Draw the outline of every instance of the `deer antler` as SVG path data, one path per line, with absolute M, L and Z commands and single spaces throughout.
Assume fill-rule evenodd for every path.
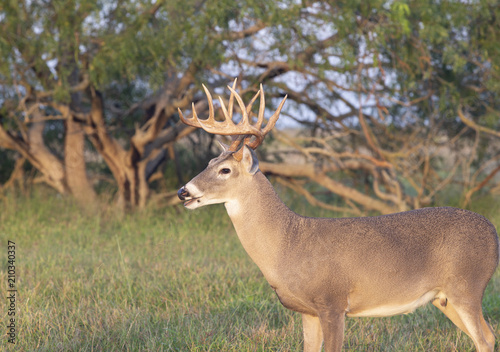
M 224 121 L 215 121 L 214 114 L 213 99 L 207 88 L 203 84 L 203 88 L 207 97 L 209 109 L 209 115 L 207 119 L 203 120 L 199 119 L 193 103 L 192 106 L 193 114 L 193 118 L 185 118 L 180 109 L 178 109 L 180 118 L 185 124 L 204 129 L 207 133 L 233 136 L 233 140 L 231 145 L 228 150 L 234 152 L 234 156 L 237 160 L 241 160 L 243 148 L 239 147 L 243 144 L 255 150 L 262 142 L 264 138 L 275 125 L 287 97 L 282 100 L 274 114 L 270 117 L 268 122 L 264 128 L 261 127 L 264 121 L 265 102 L 264 91 L 261 83 L 260 89 L 246 107 L 240 96 L 235 90 L 237 80 L 235 80 L 232 87 L 228 87 L 231 93 L 227 109 L 221 97 L 218 97 L 224 117 Z M 260 94 L 260 103 L 257 122 L 252 125 L 249 117 L 253 104 Z M 235 97 L 242 114 L 242 120 L 237 124 L 232 121 L 234 99 Z

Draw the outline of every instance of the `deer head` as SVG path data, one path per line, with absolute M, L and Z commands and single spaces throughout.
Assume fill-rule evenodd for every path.
M 204 121 L 199 119 L 193 103 L 192 117 L 186 119 L 179 108 L 179 115 L 184 124 L 204 129 L 207 133 L 232 136 L 232 142 L 230 146 L 222 145 L 224 150 L 218 157 L 210 161 L 208 167 L 192 180 L 178 191 L 179 198 L 185 201 L 184 205 L 191 210 L 204 205 L 228 202 L 232 199 L 231 195 L 244 186 L 246 178 L 251 178 L 258 170 L 258 161 L 254 151 L 262 142 L 265 137 L 275 125 L 287 97 L 283 99 L 274 113 L 269 119 L 266 125 L 262 127 L 264 121 L 265 103 L 264 91 L 261 84 L 260 89 L 246 107 L 240 95 L 235 91 L 236 79 L 232 87 L 228 87 L 231 93 L 227 109 L 221 97 L 219 97 L 222 112 L 224 116 L 224 121 L 215 121 L 213 99 L 207 88 L 203 85 L 208 101 L 209 115 Z M 260 104 L 256 123 L 252 124 L 251 119 L 251 110 L 254 102 L 260 95 Z M 241 121 L 235 125 L 233 121 L 234 99 L 236 99 L 242 115 Z

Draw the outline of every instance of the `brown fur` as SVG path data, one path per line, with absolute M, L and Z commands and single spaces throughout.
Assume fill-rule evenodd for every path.
M 179 191 L 191 209 L 207 204 L 224 203 L 243 247 L 258 266 L 284 306 L 303 314 L 304 336 L 304 350 L 319 351 L 324 338 L 325 351 L 341 351 L 345 316 L 385 316 L 410 312 L 419 306 L 431 301 L 461 329 L 469 335 L 479 352 L 492 352 L 494 348 L 494 335 L 482 315 L 481 304 L 483 293 L 498 264 L 499 258 L 499 243 L 495 228 L 487 219 L 473 212 L 449 207 L 427 208 L 383 216 L 352 218 L 310 218 L 298 215 L 284 205 L 267 179 L 255 166 L 258 162 L 252 151 L 245 146 L 242 161 L 236 161 L 228 151 L 212 161 L 206 169 Z M 224 174 L 222 169 L 230 169 L 230 174 Z

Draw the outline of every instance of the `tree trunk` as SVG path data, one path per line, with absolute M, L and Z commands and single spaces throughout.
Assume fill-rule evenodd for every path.
M 44 176 L 44 181 L 57 190 L 60 194 L 67 194 L 69 190 L 66 183 L 64 166 L 60 160 L 45 146 L 43 139 L 43 131 L 45 127 L 45 123 L 41 121 L 32 123 L 28 130 L 28 135 L 27 148 L 23 148 L 21 143 L 18 144 L 21 148 L 17 150 L 30 161 Z M 39 118 L 41 114 L 37 111 L 33 115 Z
M 59 193 L 64 194 L 70 193 L 66 181 L 64 166 L 60 159 L 49 150 L 44 143 L 43 134 L 45 124 L 37 108 L 33 113 L 33 123 L 26 129 L 24 134 L 18 135 L 9 132 L 0 125 L 0 146 L 17 151 L 37 169 L 42 175 L 41 180 L 58 191 Z
M 193 128 L 180 123 L 165 128 L 167 121 L 176 113 L 173 102 L 173 96 L 176 96 L 175 92 L 176 84 L 180 84 L 181 80 L 165 89 L 150 106 L 153 113 L 142 127 L 136 127 L 135 134 L 131 137 L 129 150 L 125 150 L 109 132 L 105 123 L 104 106 L 102 95 L 95 88 L 90 88 L 91 104 L 91 109 L 87 123 L 88 127 L 86 131 L 88 137 L 105 161 L 113 175 L 118 187 L 117 202 L 122 209 L 131 208 L 145 208 L 149 194 L 149 179 L 166 157 L 166 150 L 171 144 L 193 131 Z M 203 102 L 195 105 L 202 110 L 208 106 Z
M 136 160 L 138 157 L 137 153 L 133 148 L 128 152 L 111 136 L 107 130 L 104 119 L 104 105 L 102 95 L 92 87 L 91 92 L 91 110 L 89 116 L 87 135 L 97 150 L 104 159 L 117 183 L 118 191 L 116 199 L 118 207 L 124 210 L 129 207 L 133 208 L 139 204 L 138 189 L 138 168 Z
M 64 150 L 65 150 L 64 161 L 65 161 L 66 181 L 71 194 L 76 198 L 79 203 L 86 205 L 95 202 L 96 198 L 96 194 L 88 179 L 86 172 L 86 167 L 84 155 L 84 132 L 81 124 L 75 121 L 73 116 L 69 115 L 65 123 L 66 131 Z

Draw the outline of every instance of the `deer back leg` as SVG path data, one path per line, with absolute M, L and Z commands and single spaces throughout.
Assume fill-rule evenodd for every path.
M 450 319 L 458 328 L 464 332 L 470 337 L 472 337 L 452 304 L 448 300 L 446 297 L 442 296 L 432 301 L 433 305 L 434 305 Z
M 482 325 L 485 336 L 486 339 L 491 346 L 495 346 L 495 336 L 493 330 L 486 320 L 485 320 L 483 315 L 481 313 L 480 321 L 481 319 L 481 325 Z
M 452 305 L 463 323 L 468 332 L 468 334 L 472 339 L 478 352 L 494 352 L 494 337 L 482 314 L 481 302 L 473 304 L 468 303 L 464 304 L 460 302 L 451 302 L 447 303 Z

